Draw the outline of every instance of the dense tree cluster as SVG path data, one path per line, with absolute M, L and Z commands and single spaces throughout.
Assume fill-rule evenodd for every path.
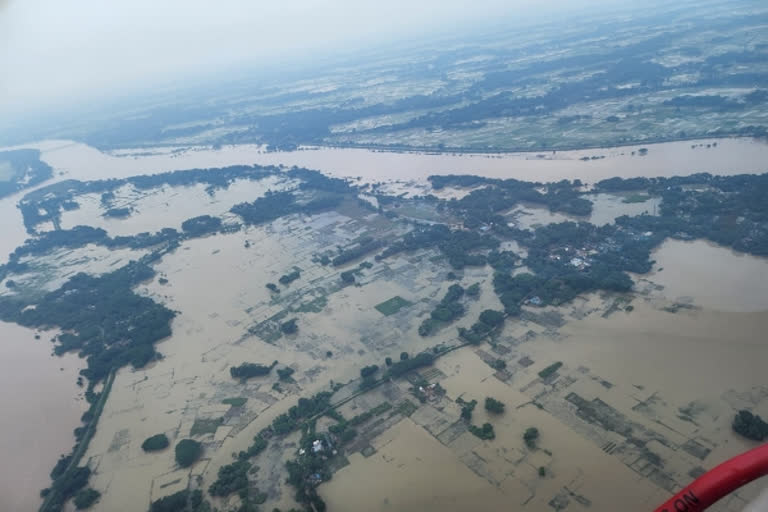
M 755 175 L 715 176 L 705 173 L 682 177 L 660 178 L 635 178 L 629 179 L 613 178 L 599 182 L 596 187 L 605 191 L 642 190 L 662 198 L 660 216 L 643 215 L 616 219 L 618 226 L 630 232 L 653 232 L 656 237 L 704 238 L 740 251 L 761 255 L 768 255 L 768 207 L 763 199 L 768 192 L 768 174 Z
M 204 512 L 200 506 L 204 504 L 203 500 L 202 491 L 198 489 L 194 491 L 184 490 L 159 499 L 151 503 L 150 508 L 150 512 Z
M 375 375 L 379 370 L 379 365 L 370 365 L 364 367 L 360 370 L 360 374 L 362 379 L 361 386 L 363 389 L 371 387 L 376 383 Z
M 222 223 L 221 219 L 217 217 L 213 217 L 209 215 L 203 215 L 191 218 L 184 221 L 181 226 L 182 230 L 188 235 L 198 237 L 221 230 Z
M 419 326 L 418 331 L 421 336 L 427 336 L 433 333 L 442 324 L 448 323 L 455 320 L 463 315 L 464 311 L 464 307 L 459 301 L 465 292 L 464 288 L 457 284 L 453 284 L 449 288 L 443 298 L 430 314 L 430 318 L 425 319 Z
M 183 439 L 176 444 L 175 451 L 175 461 L 183 468 L 188 467 L 195 463 L 198 460 L 202 453 L 202 444 L 192 439 Z
M 493 426 L 489 423 L 484 423 L 481 428 L 474 425 L 469 425 L 468 430 L 477 437 L 484 440 L 491 440 L 495 439 L 495 434 Z
M 280 324 L 280 328 L 281 332 L 285 334 L 295 334 L 298 330 L 297 320 L 298 319 L 294 318 Z
M 480 266 L 486 264 L 486 256 L 475 253 L 484 249 L 496 249 L 501 243 L 492 236 L 479 234 L 472 231 L 460 230 L 453 230 L 443 225 L 434 225 L 427 227 L 414 229 L 392 244 L 375 257 L 379 260 L 403 252 L 436 247 L 447 257 L 450 265 L 457 270 L 467 266 Z
M 154 276 L 154 272 L 146 263 L 133 262 L 118 270 L 95 278 L 81 273 L 74 276 L 60 288 L 43 296 L 36 304 L 36 308 L 28 308 L 26 303 L 6 298 L 0 300 L 0 318 L 27 326 L 41 328 L 57 326 L 68 335 L 57 338 L 60 344 L 56 352 L 76 350 L 86 357 L 88 367 L 80 372 L 91 381 L 98 382 L 112 370 L 130 364 L 137 368 L 142 367 L 157 356 L 153 344 L 171 334 L 170 321 L 176 314 L 147 297 L 136 295 L 131 287 Z
M 283 275 L 279 278 L 279 282 L 284 285 L 287 285 L 300 278 L 301 273 L 299 269 L 295 269 L 291 272 Z
M 147 452 L 158 451 L 165 449 L 169 446 L 169 440 L 165 434 L 161 433 L 152 436 L 148 438 L 142 443 L 142 447 L 143 451 Z
M 499 414 L 503 413 L 505 408 L 505 404 L 500 401 L 495 399 L 491 397 L 487 397 L 484 404 L 486 410 L 492 413 Z
M 101 493 L 96 490 L 91 488 L 87 488 L 80 491 L 75 495 L 73 502 L 77 510 L 84 510 L 89 508 L 101 497 Z
M 63 471 L 59 477 L 55 479 L 51 487 L 47 492 L 52 497 L 49 506 L 50 510 L 59 511 L 64 510 L 64 504 L 71 498 L 75 496 L 87 485 L 91 472 L 89 467 L 86 466 L 82 467 L 74 467 L 67 471 Z
M 280 415 L 272 422 L 271 428 L 274 433 L 281 435 L 286 434 L 293 431 L 300 426 L 301 422 L 328 409 L 330 405 L 330 399 L 332 394 L 328 392 L 321 392 L 309 398 L 300 398 L 297 405 L 291 407 L 288 412 Z
M 344 196 L 338 195 L 325 195 L 303 202 L 299 202 L 298 197 L 291 192 L 276 192 L 268 191 L 266 195 L 249 203 L 239 203 L 229 210 L 242 218 L 245 224 L 254 225 L 272 221 L 278 218 L 295 213 L 313 214 L 337 207 Z
M 233 378 L 244 380 L 255 377 L 262 376 L 269 374 L 274 367 L 279 363 L 275 360 L 271 365 L 267 366 L 261 364 L 245 362 L 237 366 L 230 367 L 230 373 Z
M 350 284 L 355 283 L 355 271 L 349 270 L 347 271 L 341 272 L 340 276 L 343 283 Z
M 472 400 L 468 402 L 461 399 L 457 399 L 457 402 L 461 404 L 462 408 L 461 409 L 461 418 L 469 422 L 472 418 L 472 414 L 477 404 L 477 400 Z
M 215 496 L 224 497 L 248 487 L 248 481 L 247 474 L 251 464 L 245 460 L 238 460 L 230 464 L 219 467 L 217 478 L 209 487 L 208 491 L 211 496 Z
M 768 435 L 768 424 L 758 415 L 753 414 L 746 410 L 740 410 L 735 416 L 732 425 L 733 430 L 737 433 L 749 439 L 756 441 L 763 441 Z
M 503 324 L 504 318 L 504 313 L 493 310 L 484 310 L 480 315 L 478 321 L 468 329 L 462 327 L 458 329 L 460 337 L 471 343 L 475 344 L 479 343 L 490 333 L 495 329 Z
M 279 380 L 286 381 L 287 381 L 291 380 L 292 376 L 295 372 L 294 368 L 289 367 L 285 367 L 287 368 L 282 368 L 277 370 Z
M 401 353 L 401 360 L 392 364 L 388 369 L 386 373 L 386 377 L 395 377 L 400 376 L 412 370 L 431 365 L 434 361 L 435 357 L 434 354 L 427 352 L 422 352 L 412 358 L 407 357 L 407 352 L 404 360 Z
M 487 263 L 493 268 L 500 271 L 508 271 L 515 267 L 520 260 L 520 257 L 512 251 L 497 251 L 493 250 L 487 256 Z
M 582 196 L 580 189 L 581 184 L 578 180 L 574 182 L 563 180 L 559 182 L 546 184 L 509 179 L 505 180 L 484 178 L 456 176 L 452 179 L 464 182 L 482 183 L 486 186 L 474 190 L 462 198 L 449 200 L 448 208 L 463 219 L 465 227 L 472 228 L 488 225 L 501 234 L 510 232 L 506 221 L 499 215 L 523 202 L 545 206 L 552 211 L 559 211 L 573 215 L 586 216 L 592 212 L 592 202 Z M 436 181 L 442 186 L 451 181 L 450 177 L 442 177 L 430 176 L 433 186 Z M 546 189 L 542 193 L 539 189 Z
M 524 433 L 523 438 L 525 443 L 528 448 L 532 449 L 536 448 L 537 443 L 540 436 L 539 430 L 535 427 L 531 427 L 526 429 Z
M 266 449 L 268 445 L 268 441 L 260 434 L 255 436 L 253 442 L 246 451 L 241 451 L 238 455 L 238 459 L 243 460 L 256 456 Z

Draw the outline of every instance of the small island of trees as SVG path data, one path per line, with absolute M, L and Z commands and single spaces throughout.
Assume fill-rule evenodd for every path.
M 477 437 L 484 440 L 491 440 L 495 439 L 495 434 L 493 426 L 489 423 L 484 423 L 481 428 L 474 425 L 469 425 L 469 431 Z
M 261 364 L 244 362 L 238 366 L 232 367 L 230 369 L 230 373 L 233 378 L 244 380 L 255 377 L 262 376 L 269 374 L 274 367 L 279 363 L 275 360 L 271 365 L 267 366 Z
M 189 467 L 198 460 L 202 453 L 202 444 L 192 439 L 183 439 L 175 446 L 175 461 L 183 468 Z
M 527 428 L 523 436 L 524 441 L 526 445 L 529 449 L 536 449 L 537 445 L 540 434 L 538 429 L 534 427 L 529 427 L 531 428 Z
M 487 397 L 485 401 L 485 409 L 490 412 L 496 414 L 500 414 L 504 412 L 505 407 L 504 403 L 491 397 Z
M 143 451 L 148 452 L 159 451 L 164 449 L 169 446 L 169 441 L 167 437 L 164 433 L 160 433 L 152 436 L 148 438 L 142 443 L 142 447 Z

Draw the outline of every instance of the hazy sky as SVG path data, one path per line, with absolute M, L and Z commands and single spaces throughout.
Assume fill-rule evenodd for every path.
M 518 17 L 593 0 L 399 0 L 0 0 L 0 110 L 21 111 L 50 103 L 89 97 L 102 97 L 143 84 L 166 81 L 177 76 L 202 75 L 205 71 L 231 67 L 240 63 L 258 64 L 328 52 L 337 47 L 353 48 L 439 30 L 461 31 L 484 21 Z

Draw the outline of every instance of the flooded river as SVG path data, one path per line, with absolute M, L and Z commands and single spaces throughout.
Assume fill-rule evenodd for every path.
M 431 174 L 466 173 L 490 177 L 511 178 L 533 181 L 554 181 L 577 178 L 589 183 L 613 176 L 668 176 L 707 172 L 727 175 L 768 171 L 768 144 L 750 139 L 707 139 L 586 150 L 492 154 L 439 154 L 416 152 L 395 152 L 340 148 L 309 148 L 288 152 L 268 152 L 260 145 L 234 145 L 216 149 L 201 147 L 126 150 L 104 153 L 83 144 L 65 141 L 49 141 L 30 145 L 41 149 L 45 160 L 56 169 L 78 179 L 93 179 L 151 173 L 175 169 L 208 168 L 239 164 L 297 165 L 345 177 L 361 177 L 367 181 L 426 179 Z M 649 150 L 645 156 L 638 154 L 641 147 Z

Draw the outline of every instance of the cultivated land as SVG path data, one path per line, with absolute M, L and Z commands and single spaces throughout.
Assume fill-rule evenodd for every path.
M 768 78 L 768 36 L 764 28 L 768 11 L 763 1 L 728 1 L 662 2 L 535 21 L 516 20 L 499 29 L 459 34 L 289 69 L 274 73 L 244 74 L 240 79 L 209 83 L 205 96 L 182 88 L 172 92 L 173 108 L 167 108 L 168 98 L 149 91 L 143 99 L 110 106 L 109 114 L 84 108 L 70 114 L 68 123 L 48 115 L 43 129 L 20 119 L 0 134 L 1 143 L 8 144 L 51 138 L 75 139 L 103 149 L 143 147 L 145 153 L 158 146 L 223 145 L 246 142 L 287 149 L 308 145 L 471 151 L 543 150 L 607 146 L 728 135 L 767 135 L 766 85 Z

